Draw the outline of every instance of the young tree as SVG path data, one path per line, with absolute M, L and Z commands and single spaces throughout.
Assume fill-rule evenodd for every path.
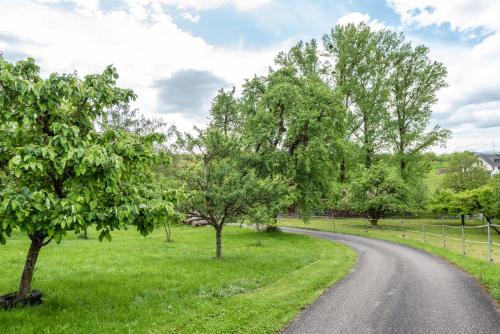
M 459 215 L 461 218 L 461 224 L 465 226 L 465 216 L 473 213 L 467 193 L 455 193 L 447 189 L 443 189 L 437 191 L 431 199 L 428 205 L 428 209 L 432 212 L 436 214 L 451 215 Z
M 465 190 L 457 195 L 463 197 L 468 210 L 473 213 L 480 213 L 489 224 L 492 224 L 492 219 L 500 217 L 500 206 L 498 201 L 500 189 L 499 188 L 500 182 L 497 180 L 493 180 L 492 182 L 481 187 L 470 190 Z M 491 227 L 500 235 L 500 230 L 494 226 Z
M 355 212 L 361 213 L 365 214 L 371 224 L 376 226 L 380 218 L 387 214 L 405 212 L 406 208 L 408 189 L 396 169 L 390 166 L 382 164 L 377 164 L 368 169 L 365 169 L 359 177 L 351 183 L 348 193 L 343 202 L 343 206 Z
M 192 155 L 194 162 L 186 165 L 180 173 L 186 195 L 181 205 L 182 210 L 193 218 L 206 221 L 215 229 L 216 239 L 216 259 L 220 259 L 222 255 L 222 231 L 226 223 L 231 222 L 235 223 L 248 217 L 250 213 L 267 206 L 272 207 L 273 203 L 281 198 L 281 194 L 287 191 L 286 185 L 280 175 L 271 177 L 260 177 L 256 172 L 247 162 L 252 160 L 251 153 L 243 150 L 240 131 L 238 126 L 239 112 L 234 109 L 234 101 L 231 94 L 221 91 L 215 100 L 211 112 L 211 122 L 206 130 L 196 129 L 196 136 L 187 134 L 179 140 L 179 146 Z
M 96 120 L 109 108 L 127 103 L 136 97 L 131 90 L 116 87 L 117 73 L 113 67 L 107 67 L 102 74 L 87 75 L 83 80 L 75 74 L 51 74 L 46 80 L 40 76 L 38 67 L 31 58 L 12 64 L 0 58 L 0 155 L 3 163 L 7 162 L 6 179 L 0 192 L 0 242 L 4 244 L 14 229 L 25 232 L 31 242 L 16 298 L 20 302 L 25 301 L 30 292 L 34 269 L 40 250 L 52 240 L 58 243 L 69 230 L 78 233 L 88 225 L 94 224 L 99 232 L 99 240 L 105 239 L 111 240 L 110 232 L 116 229 L 124 228 L 126 224 L 135 224 L 141 234 L 145 235 L 154 229 L 154 220 L 160 215 L 167 216 L 171 213 L 161 208 L 171 205 L 149 189 L 151 178 L 150 168 L 155 161 L 167 159 L 153 146 L 164 138 L 154 133 L 145 136 L 114 129 L 99 131 L 95 128 Z

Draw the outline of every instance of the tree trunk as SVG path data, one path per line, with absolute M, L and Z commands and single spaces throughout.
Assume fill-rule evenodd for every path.
M 171 232 L 170 225 L 169 223 L 163 223 L 164 228 L 166 235 L 166 241 L 168 242 L 172 242 L 171 236 Z
M 368 219 L 371 225 L 374 226 L 378 226 L 378 218 L 372 218 Z
M 84 226 L 84 232 L 83 230 L 84 234 L 84 237 L 83 237 L 86 241 L 88 238 L 87 226 Z
M 465 226 L 465 215 L 462 214 L 461 217 L 461 225 L 464 226 Z
M 366 168 L 370 168 L 372 164 L 372 151 L 368 146 L 365 151 L 365 164 Z
M 26 299 L 28 295 L 31 290 L 31 285 L 36 262 L 41 248 L 43 245 L 43 241 L 45 237 L 42 233 L 38 232 L 31 236 L 31 244 L 27 256 L 25 264 L 20 283 L 19 289 L 17 295 L 17 300 L 22 300 Z
M 339 181 L 342 182 L 342 183 L 346 181 L 346 162 L 344 157 L 341 161 L 340 164 Z
M 222 242 L 221 238 L 222 230 L 222 226 L 217 226 L 216 228 L 215 226 L 216 234 L 216 259 L 221 259 L 222 257 Z

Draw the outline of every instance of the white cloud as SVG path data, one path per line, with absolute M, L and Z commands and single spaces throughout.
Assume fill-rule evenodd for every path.
M 443 62 L 447 66 L 449 87 L 443 90 L 439 95 L 439 101 L 435 109 L 435 116 L 438 122 L 453 129 L 454 135 L 448 146 L 448 150 L 464 149 L 483 150 L 491 150 L 492 143 L 496 142 L 499 148 L 500 118 L 500 22 L 498 16 L 500 9 L 500 1 L 494 0 L 473 1 L 469 0 L 445 1 L 421 0 L 389 0 L 388 2 L 400 16 L 404 26 L 420 27 L 441 26 L 447 23 L 452 31 L 460 33 L 465 39 L 473 37 L 483 39 L 470 46 L 465 45 L 455 46 L 450 44 L 421 42 L 429 46 L 433 58 Z
M 198 14 L 192 14 L 188 12 L 185 12 L 181 14 L 181 15 L 184 19 L 193 22 L 198 22 L 200 19 L 200 15 Z
M 141 111 L 151 116 L 158 116 L 159 106 L 159 92 L 155 82 L 168 78 L 180 70 L 189 69 L 212 73 L 230 85 L 240 85 L 246 77 L 250 77 L 255 73 L 264 73 L 280 47 L 257 50 L 248 50 L 240 47 L 226 48 L 215 47 L 177 27 L 170 16 L 159 7 L 146 7 L 138 6 L 129 11 L 124 10 L 107 12 L 97 11 L 90 15 L 79 7 L 77 11 L 64 10 L 43 4 L 19 0 L 13 0 L 2 3 L 0 14 L 0 36 L 7 36 L 15 42 L 0 39 L 0 50 L 4 50 L 6 55 L 12 54 L 31 55 L 36 59 L 45 75 L 51 72 L 71 72 L 77 69 L 81 75 L 102 71 L 107 64 L 115 64 L 121 77 L 120 84 L 133 89 L 139 96 L 137 104 Z M 191 129 L 192 122 L 180 109 L 178 114 L 163 115 L 166 120 L 177 125 L 183 130 Z M 208 111 L 211 96 L 215 95 L 217 89 L 213 91 L 202 106 Z
M 336 24 L 341 25 L 346 25 L 350 23 L 356 24 L 364 23 L 371 27 L 372 29 L 377 30 L 387 29 L 389 27 L 376 19 L 371 19 L 370 15 L 358 12 L 352 12 L 341 17 L 337 20 Z
M 159 2 L 170 5 L 174 5 L 180 8 L 189 8 L 197 10 L 203 10 L 212 9 L 224 6 L 234 6 L 237 10 L 244 11 L 251 11 L 259 8 L 265 5 L 270 4 L 274 0 L 157 0 Z M 143 2 L 154 2 L 152 1 L 144 0 Z
M 464 31 L 481 27 L 496 30 L 500 29 L 500 22 L 498 15 L 500 12 L 500 1 L 496 0 L 461 0 L 447 1 L 425 0 L 388 0 L 388 2 L 400 16 L 403 22 L 407 24 L 415 24 L 419 26 L 427 26 L 435 24 L 440 25 L 448 22 L 453 30 Z

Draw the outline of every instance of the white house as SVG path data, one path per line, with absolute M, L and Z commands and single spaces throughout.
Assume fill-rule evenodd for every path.
M 492 175 L 494 175 L 500 173 L 500 153 L 476 153 L 476 154 L 481 162 L 487 169 L 491 174 Z

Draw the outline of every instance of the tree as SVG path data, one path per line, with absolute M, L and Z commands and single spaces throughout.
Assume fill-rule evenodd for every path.
M 431 121 L 432 107 L 437 101 L 437 94 L 439 90 L 447 86 L 446 81 L 447 71 L 443 64 L 435 61 L 431 61 L 428 55 L 429 49 L 422 45 L 412 47 L 411 43 L 406 42 L 402 39 L 399 44 L 397 50 L 391 55 L 392 61 L 391 69 L 389 106 L 390 118 L 387 125 L 388 131 L 388 139 L 399 163 L 402 176 L 406 179 L 412 175 L 414 163 L 419 161 L 421 153 L 431 147 L 444 142 L 450 135 L 449 130 L 443 129 L 436 125 L 429 131 L 427 130 Z
M 97 120 L 98 127 L 102 130 L 112 129 L 119 130 L 142 135 L 150 135 L 160 131 L 167 127 L 167 123 L 160 119 L 156 119 L 148 118 L 140 114 L 138 109 L 131 109 L 129 104 L 119 104 L 108 109 Z M 161 208 L 162 200 L 177 206 L 179 197 L 181 193 L 178 188 L 179 184 L 175 180 L 174 165 L 169 159 L 167 163 L 157 163 L 154 167 L 154 175 L 155 179 L 154 186 L 155 189 L 161 197 L 160 203 L 156 203 L 160 206 L 160 210 L 167 210 L 167 215 L 160 215 L 156 222 L 164 229 L 167 242 L 173 242 L 171 225 L 182 222 L 183 215 L 176 211 L 174 207 L 170 205 Z M 172 126 L 165 131 L 166 139 L 170 139 L 176 131 L 176 127 Z M 158 145 L 157 149 L 163 151 L 163 153 L 171 155 L 166 145 Z M 87 227 L 84 228 L 84 236 L 86 240 Z
M 256 153 L 253 165 L 259 176 L 272 176 L 281 175 L 290 182 L 296 203 L 306 221 L 314 209 L 322 206 L 330 185 L 330 180 L 336 173 L 336 166 L 344 130 L 345 112 L 338 95 L 324 80 L 324 67 L 320 61 L 316 41 L 300 42 L 287 51 L 280 53 L 275 60 L 276 65 L 265 77 L 255 78 L 246 83 L 241 102 L 243 134 L 243 140 L 246 150 Z
M 365 169 L 357 179 L 352 182 L 348 190 L 348 193 L 343 202 L 343 206 L 355 212 L 365 214 L 371 224 L 376 226 L 379 219 L 387 214 L 404 212 L 406 208 L 408 188 L 406 186 L 398 172 L 394 167 L 382 164 L 377 164 L 368 169 Z
M 428 205 L 428 209 L 432 212 L 436 214 L 451 215 L 460 215 L 461 219 L 461 224 L 465 226 L 465 215 L 472 214 L 472 210 L 469 199 L 467 194 L 461 193 L 457 194 L 447 189 L 443 189 L 437 191 L 431 199 Z
M 500 217 L 500 208 L 498 200 L 500 191 L 498 187 L 500 183 L 497 178 L 488 184 L 478 188 L 464 191 L 458 194 L 459 196 L 463 196 L 464 200 L 468 208 L 471 212 L 481 214 L 488 223 L 488 224 L 492 224 L 492 220 L 497 217 Z M 491 227 L 500 235 L 500 230 L 493 226 Z
M 388 117 L 389 78 L 388 74 L 391 64 L 391 56 L 400 41 L 400 37 L 396 34 L 387 30 L 373 31 L 366 24 L 362 23 L 358 25 L 350 24 L 344 26 L 338 25 L 328 34 L 323 37 L 323 43 L 326 51 L 332 62 L 331 67 L 332 78 L 342 94 L 344 106 L 348 112 L 348 118 L 346 136 L 346 141 L 355 140 L 362 146 L 365 167 L 370 167 L 373 162 L 376 151 L 385 145 L 384 126 Z
M 139 109 L 131 109 L 129 103 L 124 104 L 119 104 L 108 109 L 97 119 L 97 123 L 101 129 L 105 130 L 110 128 L 119 129 L 133 133 L 145 135 L 161 131 L 167 124 L 163 120 L 157 119 L 147 118 L 143 115 L 138 115 Z
M 95 126 L 97 119 L 103 115 L 106 109 L 125 104 L 136 97 L 131 90 L 118 88 L 115 83 L 118 75 L 113 67 L 107 67 L 102 74 L 87 75 L 83 80 L 75 74 L 53 74 L 43 80 L 33 59 L 29 58 L 14 65 L 0 58 L 0 148 L 2 163 L 6 163 L 6 179 L 0 192 L 0 241 L 3 245 L 14 229 L 25 232 L 31 242 L 16 298 L 21 303 L 29 296 L 35 265 L 41 248 L 53 240 L 58 244 L 68 231 L 78 232 L 93 223 L 100 232 L 98 240 L 111 239 L 110 232 L 115 229 L 126 228 L 126 224 L 134 224 L 140 233 L 145 235 L 152 231 L 159 216 L 168 216 L 172 212 L 164 210 L 165 206 L 172 207 L 172 203 L 162 200 L 160 195 L 150 189 L 152 179 L 150 168 L 157 161 L 169 159 L 155 148 L 155 144 L 163 140 L 163 136 L 156 134 L 142 135 L 111 128 L 98 131 Z
M 233 108 L 234 101 L 231 93 L 221 91 L 215 100 L 211 112 L 211 120 L 209 126 L 204 130 L 196 129 L 196 135 L 187 134 L 180 138 L 178 145 L 190 154 L 193 158 L 193 163 L 186 165 L 180 173 L 186 195 L 181 204 L 181 209 L 195 219 L 204 220 L 214 228 L 216 236 L 216 259 L 220 259 L 222 255 L 222 231 L 226 223 L 230 222 L 235 223 L 248 217 L 250 213 L 261 207 L 272 206 L 273 201 L 278 201 L 282 194 L 287 191 L 286 186 L 281 176 L 267 177 L 259 177 L 254 169 L 246 163 L 253 158 L 247 156 L 252 153 L 243 151 L 238 126 L 238 113 Z
M 473 153 L 467 152 L 458 152 L 456 153 L 452 153 L 448 158 L 448 166 L 445 173 L 442 184 L 444 188 L 450 189 L 455 192 L 458 192 L 472 189 L 480 187 L 488 183 L 490 176 L 488 172 Z

